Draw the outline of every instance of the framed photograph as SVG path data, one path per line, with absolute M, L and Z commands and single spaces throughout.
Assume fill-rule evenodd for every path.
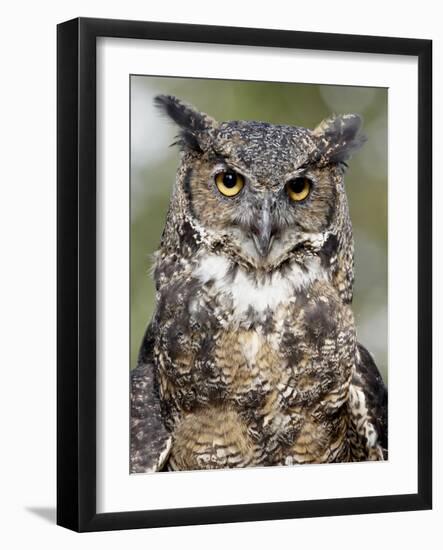
M 432 418 L 431 169 L 432 43 L 427 40 L 80 18 L 58 25 L 58 170 L 58 490 L 57 523 L 76 532 L 430 509 L 432 505 Z

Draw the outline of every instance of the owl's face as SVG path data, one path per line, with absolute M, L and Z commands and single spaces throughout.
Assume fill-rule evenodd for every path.
M 183 151 L 182 162 L 185 174 L 182 183 L 191 215 L 209 234 L 216 235 L 221 243 L 229 243 L 229 251 L 255 267 L 278 266 L 293 251 L 320 250 L 335 224 L 337 210 L 344 197 L 343 166 L 352 151 L 363 142 L 357 134 L 361 119 L 356 115 L 347 115 L 326 121 L 312 131 L 305 128 L 277 125 L 260 122 L 236 121 L 219 123 L 170 97 L 159 96 L 156 101 L 179 124 L 181 131 L 179 142 Z

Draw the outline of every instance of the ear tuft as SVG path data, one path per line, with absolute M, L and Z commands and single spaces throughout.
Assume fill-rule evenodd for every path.
M 196 109 L 173 96 L 167 95 L 159 95 L 155 97 L 154 102 L 157 108 L 168 116 L 179 126 L 180 130 L 177 141 L 173 145 L 179 145 L 182 149 L 190 149 L 201 152 L 207 149 L 211 130 L 216 124 L 214 120 L 207 115 L 196 110 Z
M 356 114 L 347 114 L 345 115 L 333 116 L 321 122 L 312 133 L 320 140 L 320 145 L 321 155 L 327 163 L 345 163 L 352 155 L 357 150 L 365 143 L 367 139 L 365 135 L 359 133 L 362 123 L 362 118 Z

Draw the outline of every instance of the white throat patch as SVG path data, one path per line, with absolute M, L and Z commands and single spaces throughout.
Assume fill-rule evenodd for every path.
M 295 263 L 283 275 L 279 270 L 264 277 L 262 281 L 256 281 L 239 266 L 233 280 L 228 274 L 232 266 L 231 261 L 221 255 L 211 254 L 205 254 L 201 259 L 195 273 L 198 279 L 204 284 L 213 281 L 215 292 L 227 294 L 232 298 L 235 315 L 242 316 L 251 308 L 260 314 L 268 309 L 275 310 L 282 302 L 287 302 L 296 291 L 309 286 L 313 281 L 327 278 L 327 273 L 320 264 L 319 258 L 314 258 L 306 264 L 306 270 Z

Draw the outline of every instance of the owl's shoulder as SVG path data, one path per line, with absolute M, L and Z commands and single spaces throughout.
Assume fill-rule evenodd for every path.
M 387 389 L 382 377 L 372 356 L 362 344 L 358 343 L 355 358 L 355 370 L 351 385 L 351 397 L 350 401 L 352 416 L 357 419 L 357 425 L 361 427 L 363 436 L 367 446 L 371 449 L 375 449 L 383 453 L 385 459 L 387 458 L 388 438 L 388 418 L 387 414 L 388 398 Z

